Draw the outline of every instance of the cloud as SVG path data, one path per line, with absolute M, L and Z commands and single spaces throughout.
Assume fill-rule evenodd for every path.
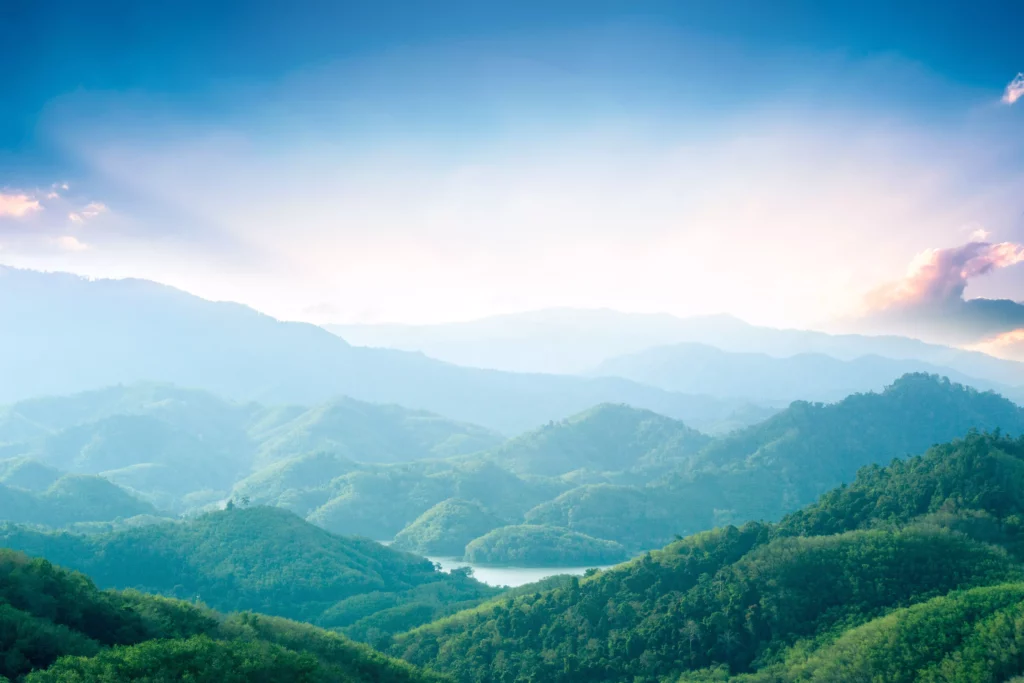
M 88 245 L 78 240 L 75 236 L 65 235 L 53 239 L 52 243 L 60 249 L 65 251 L 76 252 L 84 251 L 90 248 Z
M 100 202 L 91 202 L 84 207 L 76 211 L 72 211 L 68 215 L 69 220 L 76 223 L 82 223 L 105 213 L 109 210 L 107 206 Z
M 1024 245 L 1009 242 L 995 243 L 980 241 L 973 241 L 957 247 L 941 249 L 929 249 L 921 252 L 913 259 L 903 280 L 882 287 L 868 295 L 869 306 L 875 309 L 924 304 L 942 304 L 961 301 L 969 280 L 1000 268 L 1004 268 L 1024 262 Z
M 21 193 L 4 193 L 0 192 L 0 217 L 9 217 L 20 218 L 34 212 L 42 210 L 42 206 L 38 200 L 27 194 Z
M 973 241 L 956 247 L 924 250 L 913 259 L 904 278 L 870 292 L 866 298 L 867 313 L 855 325 L 861 330 L 877 333 L 897 333 L 945 343 L 975 345 L 984 344 L 997 349 L 1006 340 L 1000 341 L 1002 335 L 1024 327 L 1024 304 L 1004 299 L 964 299 L 964 293 L 971 280 L 997 270 L 1024 263 L 1024 245 L 1012 242 L 995 243 L 982 241 Z
M 1013 105 L 1024 96 L 1024 73 L 1019 73 L 1007 86 L 1001 101 L 1008 105 Z

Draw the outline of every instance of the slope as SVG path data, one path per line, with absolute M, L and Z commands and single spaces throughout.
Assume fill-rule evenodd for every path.
M 1017 389 L 998 382 L 976 378 L 923 361 L 894 359 L 871 354 L 846 361 L 822 354 L 805 353 L 779 358 L 763 353 L 747 353 L 727 352 L 704 344 L 686 343 L 654 348 L 606 360 L 588 374 L 592 376 L 610 376 L 621 377 L 667 390 L 688 393 L 706 393 L 721 397 L 741 397 L 763 401 L 835 401 L 854 393 L 881 390 L 902 375 L 909 373 L 941 374 L 956 382 L 982 390 L 989 389 L 1016 396 Z
M 561 526 L 640 549 L 661 546 L 677 534 L 691 533 L 734 521 L 738 523 L 754 519 L 776 519 L 807 504 L 836 485 L 852 481 L 859 468 L 923 452 L 931 445 L 966 435 L 971 429 L 990 430 L 1000 428 L 1011 434 L 1024 434 L 1024 410 L 996 394 L 978 392 L 930 375 L 906 375 L 880 393 L 857 394 L 831 405 L 799 402 L 763 423 L 713 440 L 695 456 L 676 461 L 677 470 L 645 485 L 584 484 L 538 506 L 524 515 L 527 523 Z
M 364 594 L 389 594 L 402 619 L 394 619 L 395 625 L 407 628 L 444 614 L 455 605 L 466 605 L 494 595 L 497 591 L 464 576 L 439 573 L 428 560 L 386 548 L 368 539 L 338 537 L 312 525 L 286 511 L 272 508 L 236 508 L 208 514 L 186 522 L 157 524 L 89 536 L 45 532 L 9 525 L 0 534 L 0 544 L 88 573 L 101 587 L 132 588 L 184 599 L 200 599 L 215 608 L 226 610 L 251 610 L 315 623 L 330 608 L 335 622 L 345 617 L 337 607 L 342 601 Z M 445 589 L 444 601 L 421 589 L 429 586 Z
M 652 412 L 623 405 L 603 404 L 558 422 L 547 425 L 510 440 L 487 453 L 486 457 L 516 473 L 555 476 L 578 470 L 589 470 L 599 472 L 650 468 L 681 461 L 693 455 L 710 442 L 710 438 L 690 428 L 682 422 Z
M 82 522 L 101 522 L 141 515 L 151 515 L 157 512 L 153 506 L 133 496 L 127 491 L 103 478 L 83 475 L 66 475 L 58 478 L 45 488 L 34 491 L 21 488 L 12 485 L 0 484 L 0 520 L 18 523 L 36 524 L 60 527 Z
M 1017 386 L 1024 385 L 1024 365 L 972 351 L 926 343 L 908 337 L 843 334 L 756 326 L 726 315 L 681 318 L 666 314 L 636 314 L 604 309 L 575 309 L 563 308 L 495 316 L 467 322 L 432 325 L 330 325 L 326 327 L 353 344 L 423 352 L 432 357 L 461 365 L 525 372 L 586 373 L 610 358 L 641 352 L 649 348 L 682 343 L 702 344 L 735 353 L 763 353 L 780 359 L 800 354 L 824 354 L 844 361 L 872 355 L 899 360 L 916 360 L 949 369 L 940 374 L 956 374 Z M 916 369 L 907 365 L 887 379 Z
M 696 426 L 720 422 L 745 405 L 741 402 L 675 394 L 623 380 L 516 374 L 457 367 L 413 353 L 352 347 L 328 331 L 311 325 L 278 321 L 239 304 L 210 302 L 169 287 L 141 280 L 90 280 L 66 274 L 25 271 L 2 267 L 0 271 L 0 318 L 19 321 L 0 338 L 0 402 L 143 381 L 167 382 L 208 390 L 235 400 L 311 404 L 343 395 L 366 401 L 404 405 L 513 434 L 604 402 L 625 402 L 686 420 Z
M 258 680 L 334 681 L 376 683 L 415 683 L 441 680 L 326 631 L 276 618 L 246 614 L 225 616 L 191 604 L 128 592 L 99 591 L 87 577 L 8 550 L 0 550 L 0 652 L 0 676 L 37 683 L 64 681 L 165 681 L 176 680 L 244 682 Z
M 414 411 L 391 405 L 378 405 L 347 399 L 337 399 L 315 407 L 264 434 L 257 452 L 256 467 L 315 451 L 329 451 L 354 461 L 380 463 L 405 462 L 434 457 L 445 457 L 485 450 L 501 443 L 505 439 L 492 431 L 474 425 L 457 423 L 425 411 Z
M 971 433 L 966 439 L 930 450 L 923 458 L 865 471 L 855 484 L 832 492 L 822 502 L 775 525 L 754 523 L 694 535 L 626 564 L 554 590 L 494 602 L 396 637 L 389 652 L 467 681 L 532 679 L 550 681 L 598 680 L 607 681 L 660 680 L 702 670 L 683 680 L 725 680 L 731 675 L 759 670 L 768 681 L 779 666 L 799 665 L 813 650 L 836 644 L 833 657 L 826 648 L 816 660 L 821 665 L 856 652 L 861 643 L 874 642 L 883 657 L 888 635 L 871 641 L 856 634 L 857 627 L 899 609 L 921 604 L 950 592 L 1021 580 L 1019 535 L 1024 494 L 1024 439 Z M 859 673 L 864 677 L 791 677 L 795 680 L 911 680 L 921 665 L 938 665 L 955 646 L 936 642 L 933 651 L 918 647 L 917 658 L 892 678 L 871 667 Z M 1016 662 L 1003 671 L 1009 676 L 1022 671 Z M 1017 586 L 1002 604 L 1010 604 L 1021 590 Z M 970 625 L 951 633 L 970 636 Z M 996 680 L 966 676 L 950 680 Z

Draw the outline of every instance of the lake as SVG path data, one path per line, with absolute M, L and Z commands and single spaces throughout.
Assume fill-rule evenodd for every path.
M 471 567 L 473 571 L 473 575 L 477 580 L 492 586 L 503 586 L 516 587 L 552 576 L 562 574 L 582 576 L 588 567 L 510 567 L 487 565 L 481 565 L 450 558 L 443 558 L 431 557 L 427 559 L 440 565 L 443 571 L 449 571 L 456 568 Z M 606 569 L 608 566 L 602 566 L 598 569 Z

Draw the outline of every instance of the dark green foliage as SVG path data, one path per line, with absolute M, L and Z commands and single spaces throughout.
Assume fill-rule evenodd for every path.
M 901 378 L 880 394 L 855 394 L 832 406 L 799 402 L 763 423 L 716 440 L 706 448 L 691 469 L 705 487 L 724 487 L 739 518 L 776 518 L 809 503 L 831 488 L 852 480 L 861 466 L 890 463 L 893 459 L 920 454 L 933 445 L 965 436 L 970 430 L 1002 430 L 1009 434 L 1024 434 L 1024 409 L 995 394 L 979 392 L 934 376 L 912 373 Z M 762 487 L 736 486 L 731 479 L 751 476 L 762 477 Z
M 903 609 L 849 630 L 825 646 L 807 651 L 799 648 L 789 654 L 785 663 L 742 679 L 754 683 L 801 681 L 884 681 L 888 683 L 1001 683 L 1011 676 L 1024 672 L 1024 584 L 1012 583 L 954 593 Z M 696 680 L 684 676 L 681 681 Z
M 390 539 L 434 505 L 449 498 L 459 498 L 480 504 L 491 514 L 507 521 L 517 521 L 528 509 L 566 489 L 566 485 L 560 481 L 533 477 L 520 477 L 486 460 L 471 460 L 440 463 L 418 463 L 396 466 L 364 468 L 333 480 L 327 487 L 328 501 L 308 515 L 309 520 L 336 533 L 362 535 L 382 540 Z
M 1023 670 L 1024 614 L 1018 610 L 1021 587 L 1009 589 L 1015 597 L 972 611 L 960 606 L 941 619 L 938 611 L 917 612 L 923 605 L 961 605 L 962 597 L 941 598 L 950 592 L 1020 580 L 1024 575 L 1016 556 L 1024 440 L 972 433 L 966 439 L 933 449 L 921 458 L 863 470 L 855 483 L 822 497 L 821 502 L 774 525 L 754 523 L 691 536 L 629 563 L 552 590 L 495 601 L 395 638 L 389 651 L 412 662 L 450 673 L 462 681 L 658 681 L 683 675 L 683 680 L 727 680 L 733 675 L 757 670 L 755 680 L 876 681 L 1000 681 Z M 914 614 L 916 631 L 893 629 Z
M 627 559 L 627 553 L 622 545 L 569 530 L 537 525 L 517 525 L 498 528 L 470 542 L 465 549 L 465 556 L 468 561 L 484 564 L 501 564 L 517 566 L 556 566 L 565 567 L 613 564 Z
M 384 547 L 368 539 L 337 537 L 283 510 L 261 507 L 245 509 L 237 507 L 184 522 L 157 524 L 89 536 L 35 531 L 11 526 L 0 533 L 0 543 L 89 574 L 101 587 L 130 588 L 185 599 L 197 598 L 221 610 L 253 610 L 316 623 L 327 612 L 333 625 L 347 625 L 355 622 L 338 603 L 365 593 L 389 594 L 398 606 L 417 605 L 422 609 L 402 622 L 390 622 L 393 629 L 404 630 L 451 612 L 456 607 L 468 606 L 497 594 L 497 590 L 470 579 L 438 572 L 428 560 Z
M 993 540 L 1019 552 L 1020 534 L 1024 532 L 1024 438 L 1012 439 L 974 433 L 962 440 L 932 448 L 925 455 L 891 463 L 888 467 L 870 466 L 861 470 L 854 482 L 823 495 L 818 502 L 784 519 L 779 526 L 782 533 L 813 535 L 834 533 L 884 524 L 905 524 L 916 517 L 947 525 L 970 526 L 975 536 L 984 533 L 982 526 L 986 522 Z
M 435 505 L 421 515 L 411 524 L 397 534 L 391 547 L 424 555 L 439 557 L 462 557 L 467 543 L 504 524 L 500 518 L 490 513 L 479 503 L 456 498 L 450 498 Z
M 307 625 L 249 614 L 224 617 L 206 609 L 181 602 L 129 592 L 99 591 L 86 576 L 54 567 L 51 563 L 2 549 L 0 563 L 0 675 L 15 680 L 28 673 L 28 681 L 232 681 L 355 681 L 401 683 L 439 680 L 335 635 Z
M 622 543 L 630 547 L 655 547 L 669 541 L 674 534 L 687 534 L 718 525 L 756 519 L 777 519 L 811 502 L 830 489 L 853 480 L 859 468 L 921 453 L 933 444 L 964 436 L 973 429 L 1003 429 L 1005 433 L 1024 434 L 1024 410 L 995 394 L 978 392 L 933 376 L 908 374 L 879 394 L 857 394 L 831 406 L 798 402 L 765 422 L 710 442 L 698 455 L 677 461 L 677 470 L 645 485 L 585 486 L 566 492 L 561 498 L 543 503 L 526 514 L 526 522 L 561 526 Z

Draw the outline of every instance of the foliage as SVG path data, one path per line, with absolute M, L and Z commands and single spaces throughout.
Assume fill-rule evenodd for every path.
M 86 576 L 57 568 L 49 562 L 2 549 L 0 561 L 0 675 L 14 680 L 26 675 L 30 683 L 54 681 L 276 681 L 371 681 L 383 683 L 411 683 L 439 680 L 334 634 L 306 625 L 250 614 L 224 617 L 199 606 L 133 592 L 100 591 Z
M 934 638 L 916 630 L 901 636 L 877 629 L 928 604 L 941 605 L 948 593 L 1021 580 L 1016 534 L 1024 442 L 997 435 L 970 434 L 966 439 L 934 448 L 921 458 L 863 470 L 855 483 L 822 497 L 819 503 L 776 524 L 753 523 L 690 536 L 633 561 L 553 590 L 502 598 L 394 638 L 388 651 L 414 663 L 452 674 L 460 681 L 653 681 L 683 676 L 683 680 L 724 680 L 747 671 L 757 680 L 886 681 L 915 680 L 919 670 L 932 672 L 924 680 L 1000 680 L 1020 672 L 1017 627 L 1020 585 L 1001 604 L 1015 606 L 1004 613 L 977 611 L 949 617 L 950 630 L 930 611 L 915 622 L 938 631 Z
M 155 513 L 154 507 L 136 498 L 123 489 L 100 477 L 80 475 L 64 475 L 40 492 L 0 484 L 0 519 L 12 522 L 64 526 L 80 522 L 107 521 L 119 518 Z
M 435 505 L 422 514 L 411 524 L 397 534 L 392 544 L 394 548 L 437 557 L 462 557 L 467 543 L 503 525 L 503 520 L 489 512 L 479 503 L 456 498 L 449 498 Z
M 693 455 L 709 442 L 710 438 L 671 418 L 623 405 L 603 404 L 556 423 L 552 423 L 510 440 L 492 451 L 488 456 L 516 473 L 557 476 L 581 469 L 599 471 L 619 471 L 656 466 Z
M 468 561 L 486 564 L 504 564 L 516 566 L 560 566 L 564 567 L 613 564 L 627 558 L 625 547 L 617 543 L 591 537 L 571 530 L 535 525 L 517 525 L 498 528 L 470 542 L 465 549 L 465 556 Z
M 329 611 L 332 626 L 357 622 L 345 609 L 346 599 L 369 593 L 388 594 L 396 606 L 419 608 L 404 620 L 392 619 L 388 628 L 402 631 L 448 613 L 451 605 L 463 607 L 495 595 L 497 591 L 471 579 L 440 572 L 427 560 L 384 547 L 367 539 L 337 537 L 281 509 L 236 507 L 179 523 L 154 524 L 89 536 L 43 532 L 8 526 L 0 534 L 2 544 L 87 573 L 102 587 L 135 589 L 185 599 L 199 599 L 224 611 L 251 610 L 317 623 Z M 369 616 L 364 609 L 357 617 Z

